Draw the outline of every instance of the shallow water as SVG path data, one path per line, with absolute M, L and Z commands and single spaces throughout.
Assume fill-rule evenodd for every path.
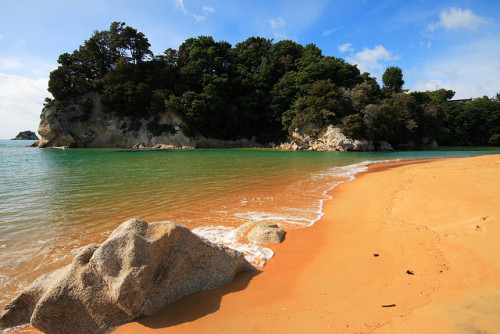
M 500 154 L 500 150 L 442 150 L 411 152 L 369 153 L 314 152 L 289 152 L 273 150 L 212 150 L 156 151 L 113 149 L 39 149 L 23 147 L 32 142 L 0 140 L 0 308 L 37 277 L 69 263 L 81 247 L 92 242 L 102 242 L 113 229 L 127 219 L 140 218 L 149 221 L 174 221 L 186 225 L 200 234 L 246 251 L 247 257 L 259 266 L 272 255 L 272 251 L 247 244 L 242 237 L 245 230 L 260 222 L 274 222 L 287 229 L 309 226 L 320 218 L 322 202 L 328 198 L 326 192 L 337 184 L 352 179 L 356 173 L 364 169 L 367 161 Z

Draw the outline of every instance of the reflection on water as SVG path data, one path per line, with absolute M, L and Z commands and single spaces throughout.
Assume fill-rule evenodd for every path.
M 92 242 L 102 242 L 110 232 L 122 222 L 131 218 L 141 218 L 149 222 L 169 220 L 184 224 L 191 228 L 213 226 L 235 227 L 254 222 L 275 222 L 287 228 L 307 225 L 318 218 L 321 202 L 326 198 L 324 192 L 338 182 L 350 179 L 335 167 L 355 164 L 365 160 L 373 160 L 451 155 L 485 154 L 480 152 L 413 152 L 380 154 L 372 153 L 359 154 L 331 152 L 286 152 L 270 150 L 135 151 L 107 149 L 70 150 L 25 148 L 18 142 L 0 141 L 0 308 L 38 276 L 68 263 L 82 246 Z M 218 229 L 208 228 L 212 232 Z

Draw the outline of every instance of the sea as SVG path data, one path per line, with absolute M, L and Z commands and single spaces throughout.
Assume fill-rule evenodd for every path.
M 133 150 L 127 149 L 42 149 L 27 147 L 32 141 L 0 140 L 0 311 L 13 298 L 39 276 L 68 264 L 84 245 L 103 242 L 112 231 L 127 219 L 138 218 L 148 222 L 171 221 L 185 225 L 201 236 L 239 250 L 257 267 L 262 267 L 274 254 L 271 249 L 246 242 L 244 236 L 246 231 L 261 223 L 276 223 L 286 230 L 309 227 L 321 218 L 323 202 L 331 198 L 327 193 L 340 183 L 351 181 L 371 164 L 397 160 L 476 156 L 488 154 L 500 154 L 500 148 L 438 148 L 434 150 L 355 153 L 351 152 L 295 152 L 270 149 Z

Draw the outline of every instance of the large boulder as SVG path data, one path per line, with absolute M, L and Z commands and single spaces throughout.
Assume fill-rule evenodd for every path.
M 247 239 L 252 242 L 260 244 L 275 243 L 277 244 L 283 242 L 285 238 L 286 232 L 276 224 L 265 224 L 259 225 L 250 230 L 247 235 Z
M 42 276 L 10 303 L 0 315 L 0 328 L 12 327 L 29 322 L 35 327 L 47 333 L 108 333 L 118 326 L 141 316 L 152 315 L 171 302 L 194 292 L 213 289 L 230 282 L 239 271 L 254 269 L 241 253 L 221 245 L 214 244 L 192 233 L 187 227 L 171 222 L 148 223 L 136 219 L 125 222 L 116 229 L 102 245 L 93 244 L 86 247 L 77 255 L 71 264 L 49 275 Z

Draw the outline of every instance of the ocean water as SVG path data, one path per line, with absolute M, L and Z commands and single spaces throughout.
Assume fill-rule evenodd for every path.
M 370 163 L 399 159 L 457 157 L 500 153 L 500 149 L 441 149 L 426 151 L 375 153 L 302 152 L 256 149 L 161 151 L 149 150 L 103 149 L 41 149 L 24 147 L 33 142 L 0 140 L 0 309 L 41 274 L 47 273 L 68 264 L 81 247 L 92 242 L 101 242 L 123 221 L 137 217 L 149 221 L 173 221 L 186 225 L 196 233 L 216 242 L 220 242 L 243 251 L 248 259 L 258 266 L 262 266 L 273 254 L 272 250 L 247 243 L 244 238 L 245 233 L 255 225 L 264 222 L 274 222 L 286 229 L 304 228 L 313 224 L 321 217 L 322 204 L 328 197 L 327 192 L 341 182 L 350 181 Z

